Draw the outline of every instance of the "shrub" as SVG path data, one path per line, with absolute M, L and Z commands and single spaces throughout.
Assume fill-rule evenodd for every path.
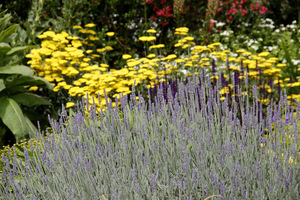
M 4 145 L 12 144 L 28 137 L 29 132 L 35 132 L 36 127 L 36 117 L 40 120 L 44 119 L 41 113 L 35 112 L 33 108 L 39 106 L 43 105 L 51 107 L 52 105 L 50 102 L 40 96 L 34 94 L 32 91 L 38 89 L 38 86 L 44 85 L 50 89 L 54 86 L 42 78 L 33 76 L 33 71 L 28 67 L 20 64 L 20 59 L 19 54 L 25 53 L 29 49 L 34 47 L 32 46 L 15 46 L 11 44 L 16 35 L 17 24 L 10 25 L 11 14 L 5 14 L 5 11 L 4 11 L 0 13 L 0 103 L 1 107 L 0 112 L 0 148 Z
M 231 102 L 231 109 L 227 106 L 228 102 L 219 100 L 218 88 L 212 86 L 209 79 L 205 74 L 200 74 L 201 83 L 194 77 L 193 81 L 189 81 L 185 87 L 181 81 L 174 99 L 168 91 L 168 104 L 161 95 L 163 91 L 159 88 L 155 103 L 150 103 L 148 107 L 143 101 L 137 102 L 135 97 L 132 93 L 129 102 L 127 95 L 120 99 L 121 108 L 113 107 L 112 102 L 107 99 L 108 107 L 105 112 L 97 112 L 92 104 L 90 114 L 85 116 L 85 104 L 78 105 L 79 110 L 69 118 L 64 114 L 60 122 L 52 122 L 53 135 L 49 135 L 49 139 L 36 135 L 41 145 L 30 149 L 36 155 L 30 158 L 29 149 L 25 149 L 24 169 L 15 154 L 12 158 L 12 170 L 9 166 L 9 158 L 3 155 L 3 161 L 6 165 L 2 174 L 0 192 L 3 197 L 11 199 L 22 198 L 40 198 L 44 199 L 55 198 L 79 198 L 96 199 L 103 195 L 108 198 L 145 199 L 157 198 L 162 199 L 186 198 L 201 199 L 213 195 L 217 195 L 222 199 L 236 198 L 255 199 L 295 199 L 299 193 L 298 181 L 300 174 L 298 170 L 299 166 L 298 138 L 299 104 L 296 118 L 292 116 L 293 109 L 286 103 L 287 99 L 281 98 L 277 106 L 269 105 L 266 120 L 260 120 L 261 113 L 259 100 L 254 98 L 254 105 L 250 106 L 248 96 L 239 96 L 239 102 L 246 106 L 242 113 L 242 122 L 237 117 L 237 102 Z M 270 131 L 268 141 L 264 136 L 262 131 L 266 128 Z M 279 128 L 274 131 L 270 129 L 272 122 Z M 287 115 L 289 120 L 285 121 L 280 120 L 282 115 Z M 285 129 L 290 124 L 294 129 Z

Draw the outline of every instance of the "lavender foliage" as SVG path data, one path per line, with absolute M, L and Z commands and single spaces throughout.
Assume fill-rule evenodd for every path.
M 237 94 L 234 101 L 221 101 L 217 91 L 220 84 L 213 85 L 203 76 L 199 79 L 194 78 L 176 83 L 162 84 L 155 89 L 150 89 L 149 94 L 158 94 L 150 98 L 148 104 L 137 102 L 134 97 L 124 97 L 120 99 L 121 109 L 111 107 L 111 102 L 106 102 L 109 108 L 104 112 L 99 112 L 87 105 L 80 106 L 80 110 L 52 123 L 53 134 L 49 134 L 47 140 L 41 135 L 37 137 L 41 145 L 31 149 L 32 155 L 25 149 L 25 162 L 15 156 L 11 164 L 8 157 L 2 156 L 3 161 L 7 165 L 3 169 L 0 187 L 0 199 L 102 199 L 180 199 L 204 199 L 209 196 L 216 195 L 221 199 L 298 199 L 300 190 L 299 185 L 300 176 L 299 159 L 298 129 L 299 113 L 296 118 L 292 115 L 293 109 L 285 103 L 286 99 L 269 107 L 267 117 L 263 117 L 261 105 L 253 99 L 253 106 L 249 105 L 249 98 Z M 86 108 L 91 110 L 86 115 Z M 299 112 L 299 105 L 295 109 Z

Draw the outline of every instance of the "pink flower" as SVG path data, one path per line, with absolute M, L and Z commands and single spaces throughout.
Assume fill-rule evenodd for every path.
M 234 14 L 238 13 L 237 12 L 237 9 L 233 9 L 232 12 Z
M 269 9 L 267 8 L 263 6 L 262 5 L 260 12 L 259 10 L 260 14 L 262 14 L 267 13 L 265 12 Z
M 242 16 L 243 16 L 247 14 L 249 12 L 247 11 L 248 10 L 242 9 L 242 14 L 241 12 Z
M 152 4 L 154 1 L 155 0 L 146 0 L 146 4 Z

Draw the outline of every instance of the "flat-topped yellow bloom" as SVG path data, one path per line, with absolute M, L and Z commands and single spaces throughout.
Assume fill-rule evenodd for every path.
M 66 107 L 67 108 L 73 107 L 75 104 L 74 102 L 67 102 Z
M 247 51 L 243 49 L 238 49 L 240 50 L 236 50 L 236 53 L 245 53 Z
M 184 37 L 183 40 L 193 41 L 194 39 L 194 37 L 190 36 L 188 37 Z
M 275 66 L 281 68 L 281 67 L 285 67 L 288 66 L 284 63 L 280 63 Z
M 178 27 L 180 28 L 176 28 L 175 31 L 176 32 L 186 32 L 186 34 L 189 30 L 189 28 L 185 27 Z
M 166 58 L 170 60 L 173 59 L 175 59 L 177 56 L 175 54 L 171 54 L 166 57 Z
M 159 44 L 157 45 L 153 45 L 148 48 L 153 49 L 163 48 L 166 46 L 163 44 Z
M 92 28 L 96 26 L 94 23 L 89 23 L 84 26 L 87 28 Z
M 257 55 L 260 57 L 266 57 L 271 53 L 269 52 L 262 52 Z
M 185 49 L 191 46 L 190 44 L 186 44 L 182 46 L 182 49 Z
M 149 58 L 155 58 L 157 56 L 154 54 L 150 54 L 146 57 Z
M 149 29 L 145 32 L 149 33 L 153 33 L 153 34 L 157 33 L 157 31 L 153 29 Z
M 222 44 L 219 42 L 214 43 L 210 44 L 210 45 L 215 46 L 220 46 Z
M 157 38 L 154 36 L 143 36 L 139 37 L 140 42 L 141 41 L 145 41 L 143 42 L 147 41 L 150 42 L 148 41 L 153 41 Z
M 132 57 L 132 56 L 128 54 L 124 54 L 123 56 L 122 54 L 122 58 L 126 60 Z
M 78 25 L 76 25 L 72 27 L 74 28 L 72 29 L 82 29 L 82 27 Z
M 181 59 L 175 59 L 175 62 L 180 63 L 185 62 L 185 60 Z
M 110 37 L 114 36 L 115 33 L 113 32 L 107 32 L 106 35 Z
M 37 86 L 33 86 L 28 89 L 30 91 L 37 91 L 38 89 L 38 87 Z

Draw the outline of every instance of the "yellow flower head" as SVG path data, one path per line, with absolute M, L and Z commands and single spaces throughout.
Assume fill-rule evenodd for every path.
M 38 87 L 37 86 L 33 86 L 29 88 L 29 91 L 37 91 L 38 89 Z
M 96 25 L 93 23 L 89 23 L 84 26 L 87 28 L 92 28 Z
M 163 48 L 166 46 L 163 44 L 159 44 L 157 45 L 153 45 L 149 47 L 150 49 Z
M 138 38 L 140 39 L 138 40 L 145 41 L 153 41 L 157 38 L 154 36 L 142 36 Z
M 75 104 L 74 102 L 67 102 L 66 107 L 67 108 L 73 107 Z
M 275 66 L 277 67 L 281 67 L 279 68 L 284 67 L 287 65 L 284 63 L 280 63 Z
M 267 52 L 262 52 L 257 55 L 260 57 L 265 57 L 269 55 L 271 53 Z
M 146 57 L 151 58 L 155 58 L 157 56 L 154 54 L 150 54 Z
M 132 56 L 128 54 L 124 54 L 123 56 L 122 54 L 122 58 L 126 60 L 132 57 Z
M 82 29 L 82 27 L 78 25 L 76 25 L 72 27 L 74 28 L 72 29 Z
M 110 37 L 114 36 L 115 33 L 113 32 L 107 32 L 106 35 Z
M 185 37 L 182 39 L 190 41 L 194 40 L 194 37 L 188 36 L 190 37 Z
M 157 33 L 157 31 L 153 29 L 150 29 L 145 32 L 149 33 L 153 33 L 153 34 Z
M 96 34 L 96 32 L 92 30 L 87 30 L 87 33 L 94 35 Z

